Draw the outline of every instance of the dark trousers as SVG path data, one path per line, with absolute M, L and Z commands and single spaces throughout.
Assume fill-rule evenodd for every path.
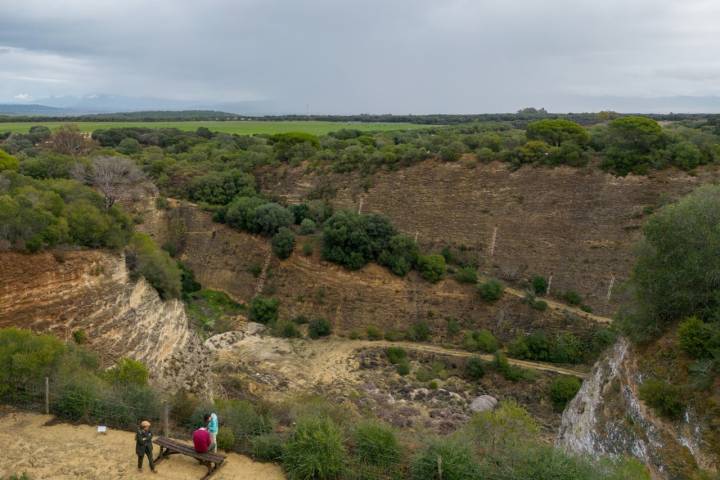
M 155 469 L 154 464 L 153 458 L 152 451 L 148 449 L 146 449 L 142 455 L 138 455 L 138 468 L 141 469 L 143 465 L 144 456 L 147 456 L 150 468 L 153 470 Z

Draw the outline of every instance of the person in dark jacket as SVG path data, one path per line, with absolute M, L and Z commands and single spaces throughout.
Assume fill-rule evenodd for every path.
M 138 457 L 138 470 L 142 471 L 144 456 L 148 456 L 149 465 L 151 470 L 156 473 L 154 465 L 152 450 L 153 450 L 152 441 L 153 434 L 150 429 L 151 425 L 149 421 L 145 420 L 141 422 L 136 434 L 136 453 Z

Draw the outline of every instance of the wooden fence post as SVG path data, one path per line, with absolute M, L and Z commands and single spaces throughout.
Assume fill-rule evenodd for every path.
M 168 403 L 164 403 L 163 416 L 163 434 L 165 437 L 169 437 L 169 405 Z
M 49 377 L 45 377 L 45 415 L 49 415 L 50 411 L 49 404 Z

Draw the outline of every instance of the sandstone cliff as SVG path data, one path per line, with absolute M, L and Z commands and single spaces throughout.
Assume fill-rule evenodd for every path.
M 110 365 L 122 357 L 130 357 L 144 362 L 149 368 L 153 380 L 171 390 L 181 387 L 191 390 L 207 390 L 205 374 L 209 368 L 201 342 L 189 328 L 182 302 L 175 300 L 163 302 L 153 288 L 143 279 L 131 281 L 123 255 L 103 251 L 85 250 L 71 250 L 39 253 L 31 255 L 9 252 L 0 252 L 0 327 L 14 326 L 52 333 L 68 341 L 74 331 L 85 330 L 92 349 L 96 351 L 105 365 Z

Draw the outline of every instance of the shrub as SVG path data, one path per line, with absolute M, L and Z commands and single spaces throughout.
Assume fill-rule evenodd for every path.
M 305 235 L 309 235 L 314 233 L 316 229 L 316 223 L 312 219 L 308 218 L 304 218 L 300 224 L 300 234 Z
M 74 331 L 73 332 L 73 340 L 74 340 L 76 344 L 81 345 L 86 344 L 88 340 L 87 334 L 85 330 L 79 329 Z
M 502 297 L 504 290 L 504 286 L 497 280 L 492 279 L 483 283 L 478 286 L 478 293 L 481 299 L 489 303 L 493 303 L 497 301 Z
M 557 410 L 563 410 L 569 401 L 573 399 L 581 387 L 581 382 L 578 378 L 570 376 L 559 376 L 553 380 L 550 386 L 550 397 L 554 405 Z
M 402 331 L 398 330 L 387 330 L 384 336 L 385 340 L 392 342 L 400 341 L 406 338 L 406 333 Z
M 353 432 L 352 438 L 354 446 L 354 452 L 356 457 L 362 464 L 366 464 L 380 466 L 387 468 L 393 467 L 399 463 L 401 456 L 401 449 L 396 437 L 392 429 L 382 424 L 371 421 L 365 421 L 357 425 Z
M 7 170 L 12 170 L 17 171 L 19 168 L 19 161 L 13 156 L 4 151 L 5 150 L 0 149 L 0 171 Z
M 426 280 L 435 283 L 441 280 L 445 276 L 446 270 L 446 265 L 445 258 L 441 255 L 420 255 L 418 258 L 418 269 L 422 277 Z
M 252 321 L 264 324 L 269 324 L 275 322 L 278 318 L 279 300 L 274 298 L 270 298 L 259 296 L 252 299 L 250 307 L 249 318 Z
M 276 321 L 272 328 L 272 333 L 276 336 L 286 338 L 301 338 L 302 334 L 295 323 L 291 321 Z
M 374 326 L 368 326 L 366 330 L 366 333 L 368 340 L 381 340 L 383 336 L 382 333 L 378 327 Z
M 548 303 L 546 301 L 540 300 L 533 300 L 530 304 L 531 308 L 535 310 L 542 311 L 546 311 L 548 307 Z
M 371 240 L 366 230 L 366 223 L 361 215 L 350 212 L 343 211 L 336 213 L 326 221 L 323 231 L 322 257 L 326 260 L 342 265 L 351 270 L 359 269 L 368 263 L 372 258 Z
M 268 236 L 276 235 L 281 228 L 290 226 L 293 222 L 293 216 L 291 212 L 277 203 L 266 203 L 254 209 L 252 223 L 249 229 L 253 232 Z
M 37 335 L 28 330 L 13 328 L 0 329 L 0 366 L 0 399 L 6 398 L 11 399 L 25 392 L 30 385 L 39 385 L 42 379 L 50 374 L 60 360 L 65 348 L 57 338 L 49 335 Z
M 472 267 L 463 267 L 458 270 L 455 276 L 455 278 L 458 282 L 466 284 L 476 284 L 478 280 L 477 274 L 476 270 Z
M 250 401 L 230 399 L 231 400 L 216 400 L 215 405 L 218 415 L 222 420 L 223 426 L 231 430 L 235 438 L 235 447 L 246 451 L 250 445 L 251 438 L 263 434 L 269 433 L 272 429 L 272 420 L 266 413 L 259 411 Z M 205 412 L 200 412 L 198 420 L 202 420 L 201 415 Z
M 680 388 L 663 381 L 654 379 L 646 379 L 640 387 L 639 394 L 640 398 L 662 416 L 672 419 L 676 419 L 680 417 L 684 409 L 684 405 L 682 399 L 682 392 Z
M 132 238 L 126 257 L 126 261 L 133 276 L 143 276 L 158 292 L 163 299 L 179 298 L 182 290 L 181 279 L 182 274 L 176 262 L 171 258 L 167 252 L 159 248 L 147 234 L 135 233 Z
M 470 332 L 466 334 L 463 340 L 463 347 L 470 351 L 481 351 L 489 353 L 495 352 L 499 347 L 499 343 L 492 333 L 485 329 L 482 330 Z
M 715 325 L 708 324 L 694 316 L 688 318 L 679 324 L 678 331 L 679 343 L 682 350 L 695 359 L 712 358 L 714 349 L 720 347 L 720 329 Z
M 454 337 L 459 334 L 461 330 L 461 326 L 457 319 L 451 318 L 449 318 L 447 321 L 446 329 L 448 337 Z
M 396 372 L 402 376 L 408 375 L 410 372 L 410 366 L 409 362 L 405 359 L 402 360 L 396 364 Z
M 531 284 L 533 292 L 537 295 L 544 295 L 547 291 L 548 286 L 548 282 L 546 278 L 541 276 L 537 276 L 532 277 Z
M 219 428 L 216 439 L 217 445 L 218 448 L 226 451 L 230 451 L 234 448 L 235 442 L 235 436 L 232 430 L 228 428 Z
M 430 340 L 431 331 L 429 326 L 427 322 L 423 321 L 418 321 L 411 326 L 408 332 L 407 336 L 409 340 L 421 342 Z
M 631 277 L 633 300 L 621 313 L 620 320 L 624 330 L 636 340 L 646 341 L 657 336 L 676 321 L 694 315 L 703 320 L 712 318 L 720 307 L 716 278 L 720 275 L 720 259 L 717 254 L 717 247 L 720 242 L 720 186 L 706 184 L 678 202 L 664 207 L 650 217 L 643 228 L 644 238 L 639 247 L 638 258 Z
M 106 371 L 106 378 L 110 381 L 117 384 L 124 385 L 146 386 L 148 382 L 149 374 L 147 367 L 142 362 L 127 358 L 123 358 L 118 362 L 116 366 Z
M 404 276 L 418 264 L 419 249 L 416 242 L 412 238 L 405 235 L 393 235 L 390 239 L 386 248 L 379 254 L 378 261 L 381 265 L 387 266 L 395 275 Z
M 315 339 L 322 337 L 329 336 L 332 332 L 332 328 L 331 324 L 327 319 L 323 318 L 317 318 L 312 320 L 309 324 L 308 331 L 310 338 Z
M 279 435 L 273 433 L 269 433 L 254 437 L 251 442 L 252 450 L 252 455 L 254 459 L 262 461 L 274 462 L 279 461 L 282 459 L 285 443 L 283 438 Z
M 386 350 L 386 355 L 391 364 L 398 364 L 403 361 L 407 359 L 407 354 L 406 350 L 401 347 L 388 347 Z
M 446 480 L 476 480 L 481 477 L 479 467 L 469 447 L 458 442 L 444 440 L 431 443 L 413 459 L 411 467 L 411 476 L 413 480 L 441 479 Z
M 272 238 L 271 244 L 273 253 L 280 259 L 287 259 L 291 254 L 295 245 L 295 237 L 291 230 L 285 227 L 281 227 L 278 231 Z
M 312 255 L 314 251 L 314 244 L 311 242 L 305 242 L 302 247 L 302 251 L 303 255 L 307 257 Z
M 221 171 L 214 171 L 194 178 L 190 183 L 188 191 L 190 199 L 197 202 L 202 202 L 210 204 L 223 205 L 230 203 L 235 197 L 250 197 L 254 196 L 256 192 L 255 185 L 255 179 L 252 174 L 246 173 L 236 169 Z
M 515 382 L 528 378 L 528 374 L 521 368 L 510 364 L 505 356 L 502 352 L 499 351 L 495 353 L 495 357 L 493 363 L 493 367 L 507 380 Z
M 465 372 L 467 377 L 473 380 L 478 380 L 484 376 L 485 372 L 484 362 L 478 357 L 470 357 L 465 366 Z
M 228 206 L 224 216 L 224 221 L 230 226 L 240 230 L 250 231 L 254 231 L 254 227 L 255 213 L 256 209 L 265 203 L 261 198 L 242 196 L 234 199 Z
M 291 480 L 328 480 L 337 479 L 343 471 L 346 459 L 346 453 L 341 434 L 336 425 L 328 418 L 305 417 L 300 419 L 295 430 L 288 441 L 283 456 L 283 465 Z
M 563 293 L 561 297 L 564 301 L 573 306 L 577 306 L 582 304 L 582 298 L 579 293 L 571 290 Z

